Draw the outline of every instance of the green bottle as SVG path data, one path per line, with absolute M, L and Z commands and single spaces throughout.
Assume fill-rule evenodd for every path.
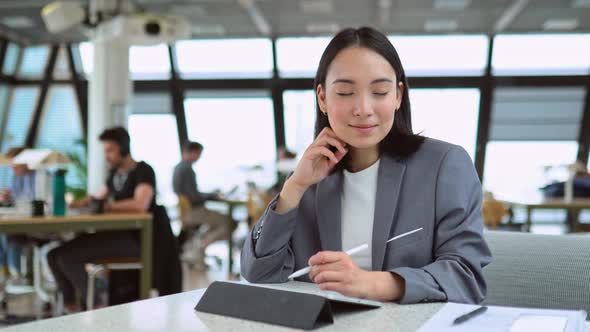
M 63 169 L 59 169 L 55 171 L 53 178 L 53 216 L 64 216 L 66 211 L 65 196 L 65 175 L 67 171 Z

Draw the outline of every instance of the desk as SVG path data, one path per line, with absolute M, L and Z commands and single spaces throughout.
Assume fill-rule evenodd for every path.
M 223 203 L 228 206 L 228 214 L 233 222 L 233 213 L 234 209 L 238 206 L 247 204 L 247 200 L 224 198 L 215 198 L 210 201 Z M 228 276 L 232 277 L 233 273 L 233 246 L 232 235 L 236 225 L 232 224 L 229 229 L 228 240 Z
M 15 217 L 13 216 L 0 218 L 0 233 L 9 234 L 21 234 L 54 233 L 74 231 L 84 231 L 93 230 L 97 231 L 114 230 L 140 230 L 141 246 L 141 257 L 142 267 L 140 279 L 140 296 L 143 298 L 148 298 L 152 282 L 151 269 L 152 271 L 152 215 L 148 213 L 137 213 L 135 214 L 114 214 L 84 215 L 55 217 L 51 216 L 43 217 Z
M 210 314 L 197 312 L 193 309 L 205 290 L 201 289 L 193 291 L 101 309 L 93 311 L 25 324 L 2 330 L 8 332 L 83 331 L 87 332 L 98 331 L 127 331 L 131 332 L 150 331 L 240 331 L 296 331 L 283 327 Z M 393 303 L 388 303 L 379 309 L 350 312 L 335 314 L 335 323 L 313 331 L 335 331 L 339 332 L 352 331 L 415 331 L 442 307 L 444 303 L 436 303 L 409 305 L 400 305 Z M 274 288 L 298 289 L 316 286 L 312 284 L 293 281 L 285 284 L 267 286 Z M 590 327 L 586 321 L 588 332 Z
M 545 209 L 559 209 L 566 210 L 568 214 L 574 217 L 571 226 L 571 231 L 576 231 L 579 225 L 578 218 L 579 212 L 584 209 L 590 209 L 590 199 L 575 199 L 569 202 L 562 199 L 545 199 L 547 200 L 531 201 L 503 201 L 506 205 L 511 206 L 523 207 L 526 211 L 526 223 L 527 231 L 531 231 L 532 222 L 531 217 L 532 211 L 536 209 L 540 210 Z

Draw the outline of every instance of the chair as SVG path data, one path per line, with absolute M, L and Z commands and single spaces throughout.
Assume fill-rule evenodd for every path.
M 268 205 L 272 200 L 275 197 L 266 192 L 262 191 L 254 190 L 250 190 L 248 194 L 246 206 L 248 215 L 248 220 L 249 228 L 252 229 L 256 222 L 261 218 L 265 211 Z
M 185 196 L 179 193 L 178 198 L 178 207 L 180 219 L 183 224 L 185 220 L 187 220 L 191 206 L 190 200 Z
M 494 199 L 484 199 L 482 203 L 482 212 L 484 224 L 491 230 L 495 230 L 501 222 L 503 217 L 507 214 L 507 210 L 503 203 Z
M 181 235 L 184 230 L 184 225 L 189 223 L 187 221 L 189 217 L 191 207 L 191 203 L 189 199 L 185 195 L 179 194 L 177 195 L 178 201 L 178 205 L 177 203 L 179 214 L 179 218 L 181 222 Z M 187 263 L 192 270 L 196 262 L 196 257 L 192 257 L 188 256 L 184 256 L 182 260 Z M 212 256 L 206 256 L 208 257 L 212 257 L 217 265 L 220 266 L 222 265 L 222 259 L 219 257 L 214 255 Z M 184 239 L 188 242 L 193 235 L 193 233 L 189 233 L 186 236 L 190 237 Z M 194 229 L 197 230 L 199 226 L 194 226 Z
M 116 257 L 118 258 L 107 258 L 101 259 L 85 264 L 85 269 L 88 275 L 86 305 L 86 309 L 90 310 L 94 308 L 95 282 L 96 276 L 100 271 L 123 270 L 138 270 L 142 268 L 142 265 L 138 257 L 126 257 L 122 258 Z
M 493 262 L 484 269 L 484 275 L 487 282 L 487 296 L 484 303 L 491 305 L 543 308 L 566 309 L 583 309 L 590 313 L 590 254 L 590 237 L 578 235 L 544 235 L 515 232 L 486 231 L 484 235 L 493 255 Z

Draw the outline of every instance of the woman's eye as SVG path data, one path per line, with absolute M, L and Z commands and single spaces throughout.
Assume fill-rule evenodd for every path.
M 337 95 L 342 96 L 351 96 L 354 94 L 351 92 L 349 93 L 337 93 Z
M 390 92 L 375 92 L 372 94 L 379 96 L 385 96 Z

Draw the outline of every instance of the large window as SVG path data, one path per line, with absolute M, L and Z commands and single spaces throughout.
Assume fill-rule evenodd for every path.
M 314 77 L 317 70 L 322 53 L 330 41 L 329 37 L 303 37 L 299 38 L 279 38 L 276 43 L 277 55 L 277 63 L 280 77 Z
M 172 175 L 174 166 L 180 161 L 180 154 L 176 121 L 172 114 L 131 114 L 128 120 L 129 131 L 131 138 L 131 149 L 133 157 L 137 160 L 142 160 L 152 166 L 156 175 L 157 195 L 159 203 L 168 206 L 174 206 L 178 202 L 172 188 Z
M 224 191 L 230 190 L 237 186 L 243 193 L 247 182 L 254 182 L 260 187 L 271 187 L 276 181 L 276 174 L 274 164 L 276 156 L 272 100 L 265 96 L 204 96 L 189 94 L 185 102 L 186 115 L 189 139 L 199 142 L 205 147 L 201 159 L 196 165 L 199 186 L 202 191 L 211 191 L 217 189 Z
M 390 40 L 398 52 L 408 76 L 422 76 L 483 75 L 487 61 L 488 37 L 481 35 L 456 35 L 452 36 L 391 36 Z M 277 58 L 279 74 L 284 77 L 314 77 L 321 57 L 331 38 L 329 37 L 303 37 L 301 38 L 281 38 L 277 40 Z
M 8 113 L 8 121 L 5 127 L 2 144 L 2 150 L 5 151 L 13 147 L 22 146 L 25 142 L 26 137 L 31 123 L 32 115 L 36 106 L 39 91 L 38 87 L 16 87 L 13 91 L 11 102 Z
M 493 192 L 499 198 L 511 200 L 533 200 L 541 198 L 540 187 L 550 182 L 545 173 L 545 167 L 550 166 L 570 164 L 575 161 L 578 148 L 577 142 L 573 141 L 493 141 L 488 143 L 486 153 L 483 189 Z
M 479 102 L 480 94 L 478 89 L 411 89 L 410 92 L 413 132 L 420 133 L 425 136 L 450 142 L 462 146 L 470 155 L 474 160 L 479 110 Z
M 539 199 L 541 192 L 537 189 L 551 180 L 545 175 L 545 166 L 551 166 L 569 164 L 575 161 L 578 148 L 577 141 L 582 114 L 585 92 L 583 88 L 500 88 L 495 90 L 492 108 L 489 142 L 487 146 L 484 175 L 484 188 L 503 198 L 522 200 Z
M 71 73 L 67 56 L 66 47 L 60 47 L 58 52 L 55 66 L 54 70 L 54 74 L 53 74 L 55 79 L 71 79 Z
M 45 148 L 59 151 L 66 154 L 72 154 L 84 161 L 86 152 L 83 142 L 82 124 L 75 95 L 72 87 L 68 85 L 57 85 L 50 89 L 40 123 L 36 145 L 37 148 Z M 76 187 L 85 187 L 84 179 L 79 178 L 75 169 L 72 165 L 68 170 L 66 177 L 66 181 L 68 185 Z
M 129 50 L 129 68 L 132 79 L 139 80 L 147 79 L 154 80 L 170 79 L 170 63 L 167 45 L 163 44 L 150 46 L 131 46 Z M 89 76 L 92 73 L 94 64 L 94 44 L 87 42 L 82 42 L 78 47 L 84 73 Z
M 590 68 L 590 34 L 540 34 L 536 35 L 500 35 L 495 37 L 492 63 L 494 75 L 587 75 Z
M 0 84 L 0 123 L 4 116 L 7 105 L 8 97 L 9 93 L 9 89 L 8 85 L 4 84 Z
M 9 43 L 6 50 L 4 62 L 2 72 L 7 75 L 15 75 L 16 69 L 18 62 L 20 49 L 19 46 L 13 43 Z
M 398 52 L 405 70 L 407 76 L 474 76 L 483 74 L 487 61 L 488 44 L 489 42 L 488 37 L 481 35 L 452 35 L 448 36 L 394 36 L 389 38 Z
M 495 90 L 492 108 L 490 131 L 490 140 L 509 141 L 577 141 L 582 116 L 585 94 L 585 88 L 499 88 Z
M 301 154 L 312 142 L 314 137 L 315 115 L 315 94 L 313 90 L 304 90 L 300 91 L 285 91 L 283 95 L 284 107 L 284 115 L 286 142 L 286 146 L 288 150 Z
M 272 45 L 270 39 L 220 39 L 216 40 L 189 40 L 176 42 L 176 55 L 178 63 L 178 68 L 182 77 L 191 78 L 267 78 L 272 76 Z
M 29 78 L 38 78 L 42 76 L 47 64 L 49 52 L 49 48 L 46 46 L 35 46 L 31 47 L 28 47 L 24 49 L 23 59 L 20 67 L 19 74 L 20 76 Z
M 132 79 L 170 79 L 170 64 L 168 48 L 166 44 L 160 44 L 153 46 L 131 46 L 130 51 L 130 68 Z

